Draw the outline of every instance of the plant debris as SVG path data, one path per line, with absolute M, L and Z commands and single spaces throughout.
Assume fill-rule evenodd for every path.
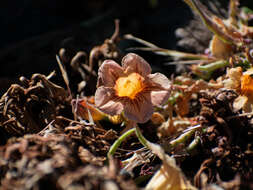
M 247 24 L 253 13 L 249 8 L 240 7 L 239 0 L 230 0 L 228 15 L 226 19 L 218 15 L 213 3 L 208 3 L 212 13 L 198 0 L 183 0 L 195 13 L 195 17 L 199 16 L 199 21 L 193 20 L 189 26 L 177 30 L 177 35 L 183 38 L 178 44 L 187 48 L 192 48 L 193 52 L 183 52 L 161 48 L 154 44 L 129 34 L 122 37 L 119 32 L 119 20 L 115 21 L 115 33 L 101 45 L 93 47 L 90 52 L 80 51 L 75 52 L 61 47 L 56 58 L 66 87 L 62 87 L 53 82 L 56 72 L 54 71 L 47 76 L 42 74 L 33 74 L 30 79 L 21 76 L 19 84 L 13 84 L 0 99 L 0 189 L 56 189 L 63 190 L 78 189 L 133 190 L 144 189 L 148 190 L 219 189 L 252 189 L 253 182 L 253 77 L 253 55 L 252 51 L 253 29 Z M 158 56 L 162 56 L 171 61 L 164 64 L 185 68 L 169 76 L 159 73 L 151 74 L 151 65 L 135 51 L 151 52 Z M 135 40 L 140 46 L 122 50 L 119 46 L 120 41 Z M 195 25 L 201 21 L 204 23 L 201 27 Z M 201 36 L 203 30 L 210 31 Z M 220 12 L 224 16 L 223 8 Z

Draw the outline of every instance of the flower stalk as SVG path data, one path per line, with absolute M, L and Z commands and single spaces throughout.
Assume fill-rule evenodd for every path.
M 120 136 L 113 144 L 110 148 L 108 154 L 107 152 L 107 156 L 108 158 L 113 156 L 117 149 L 124 140 L 128 137 L 134 132 L 135 132 L 135 128 L 131 128 L 133 129 L 130 129 Z
M 199 144 L 201 139 L 200 138 L 199 136 L 196 136 L 192 142 L 187 146 L 186 150 L 188 153 L 192 153 L 193 151 L 194 150 L 195 150 L 198 145 Z
M 120 136 L 113 144 L 110 148 L 110 149 L 107 155 L 108 158 L 112 156 L 113 156 L 117 149 L 124 140 L 128 137 L 135 132 L 136 135 L 138 139 L 141 143 L 144 146 L 148 148 L 147 140 L 145 138 L 140 131 L 140 130 L 135 122 L 134 124 L 133 122 L 133 127 L 135 128 L 130 129 Z
M 229 62 L 225 60 L 219 60 L 217 61 L 216 61 L 212 63 L 210 63 L 206 65 L 199 65 L 195 67 L 193 67 L 193 70 L 195 74 L 204 79 L 209 79 L 214 71 L 221 68 L 226 68 L 224 67 L 229 66 Z
M 170 142 L 170 148 L 174 148 L 178 145 L 181 144 L 185 144 L 186 141 L 192 137 L 192 136 L 195 132 L 195 131 L 199 129 L 200 125 L 198 125 L 191 128 L 190 126 L 190 130 L 187 130 L 177 138 L 171 141 Z M 198 143 L 198 138 L 196 137 L 190 144 L 186 149 L 190 151 L 196 146 L 199 142 Z

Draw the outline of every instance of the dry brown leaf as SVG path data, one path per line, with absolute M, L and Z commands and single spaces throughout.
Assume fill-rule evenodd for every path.
M 230 58 L 228 57 L 232 54 L 232 50 L 233 50 L 231 45 L 226 43 L 219 39 L 220 38 L 216 35 L 214 35 L 210 43 L 210 49 L 213 57 L 214 56 L 216 58 L 221 59 L 225 59 Z
M 151 179 L 147 185 L 145 189 L 148 190 L 195 190 L 197 189 L 193 186 L 191 184 L 186 178 L 179 167 L 177 167 L 174 159 L 165 154 L 164 150 L 159 145 L 148 142 L 148 146 L 152 151 L 155 154 L 161 159 L 163 160 L 163 164 L 162 166 Z

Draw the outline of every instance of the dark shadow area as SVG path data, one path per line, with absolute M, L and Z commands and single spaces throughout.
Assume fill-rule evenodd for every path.
M 54 70 L 59 69 L 54 56 L 62 46 L 72 47 L 75 51 L 82 50 L 89 52 L 91 48 L 102 43 L 107 38 L 111 36 L 114 30 L 114 19 L 120 19 L 120 34 L 130 33 L 136 36 L 151 42 L 161 47 L 171 49 L 176 49 L 176 43 L 175 30 L 179 27 L 184 27 L 192 17 L 191 9 L 181 0 L 171 1 L 160 0 L 154 1 L 141 0 L 137 1 L 131 0 L 127 1 L 105 0 L 87 0 L 67 1 L 53 0 L 55 1 L 44 0 L 34 1 L 28 0 L 5 1 L 1 4 L 0 11 L 0 22 L 1 26 L 0 37 L 0 61 L 2 68 L 0 71 L 0 82 L 3 92 L 7 89 L 9 85 L 23 75 L 29 77 L 34 73 L 38 73 L 47 74 Z M 126 47 L 130 44 L 122 44 Z M 151 3 L 156 1 L 156 5 Z M 151 54 L 151 61 L 153 60 Z
M 77 50 L 83 50 L 88 51 L 95 45 L 101 44 L 105 39 L 111 36 L 114 30 L 114 18 L 120 18 L 120 30 L 121 34 L 130 33 L 166 48 L 175 48 L 175 41 L 174 31 L 177 27 L 185 25 L 188 21 L 191 14 L 190 9 L 181 1 L 157 1 L 157 5 L 152 7 L 151 3 L 145 0 L 135 1 L 109 1 L 107 0 L 66 2 L 57 0 L 53 1 L 23 1 L 11 2 L 7 1 L 0 7 L 0 20 L 2 28 L 0 34 L 0 61 L 3 68 L 0 72 L 0 77 L 7 77 L 16 78 L 23 74 L 28 76 L 34 73 L 39 72 L 44 74 L 48 73 L 57 67 L 55 59 L 55 55 L 61 47 L 65 45 L 74 47 Z

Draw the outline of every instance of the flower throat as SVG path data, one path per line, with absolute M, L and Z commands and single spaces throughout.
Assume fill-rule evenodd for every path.
M 144 78 L 140 75 L 139 74 L 134 72 L 129 75 L 125 77 L 120 77 L 116 82 L 115 88 L 114 86 L 116 92 L 119 97 L 128 97 L 132 99 L 134 99 L 137 94 L 141 91 L 142 91 L 143 87 L 144 87 L 143 82 Z

